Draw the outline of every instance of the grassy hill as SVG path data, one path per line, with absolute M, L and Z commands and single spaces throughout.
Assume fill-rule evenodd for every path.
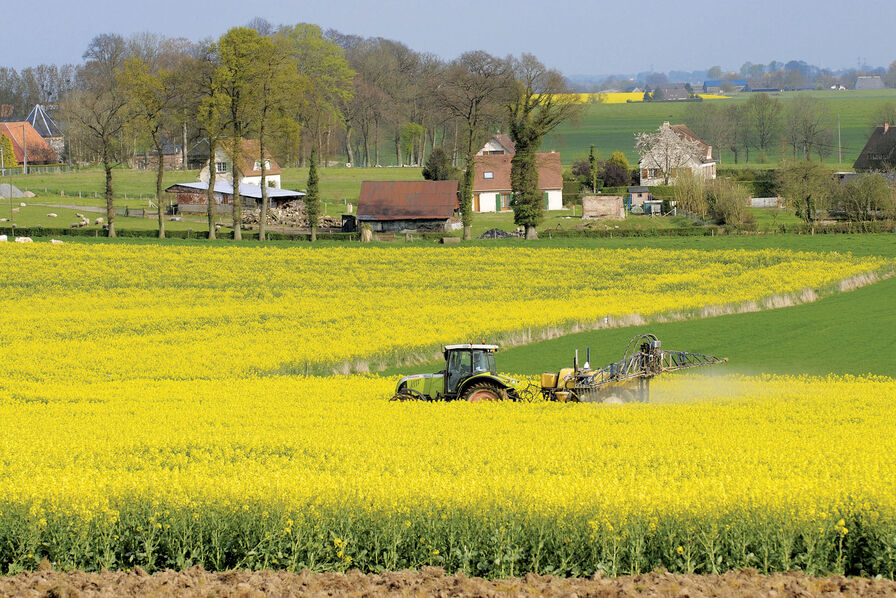
M 632 163 L 637 162 L 638 156 L 634 149 L 634 132 L 655 130 L 664 121 L 675 123 L 684 122 L 684 114 L 689 104 L 685 102 L 669 102 L 647 103 L 584 103 L 582 114 L 578 121 L 565 123 L 545 139 L 541 149 L 545 151 L 554 150 L 561 152 L 564 165 L 587 156 L 590 145 L 594 144 L 601 157 L 606 158 L 614 151 L 622 151 Z M 830 109 L 829 126 L 834 130 L 836 143 L 837 115 L 840 115 L 843 156 L 841 167 L 849 170 L 871 133 L 873 115 L 883 104 L 896 102 L 896 89 L 863 91 L 823 91 L 801 92 L 826 100 Z M 743 93 L 726 100 L 705 100 L 714 103 L 747 102 L 750 93 Z M 775 164 L 780 157 L 787 155 L 788 149 L 783 147 L 769 155 L 769 164 Z M 796 92 L 785 92 L 776 96 L 786 105 L 796 96 Z M 723 150 L 721 157 L 723 167 L 733 165 L 733 155 Z M 827 160 L 838 167 L 836 147 L 833 156 Z M 758 157 L 751 152 L 752 165 Z

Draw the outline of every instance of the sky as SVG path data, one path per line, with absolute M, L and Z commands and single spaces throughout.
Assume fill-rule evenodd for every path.
M 0 37 L 0 65 L 18 69 L 43 63 L 79 63 L 90 40 L 100 33 L 132 34 L 147 31 L 171 37 L 186 37 L 194 41 L 219 35 L 260 15 L 275 24 L 311 23 L 364 37 L 382 37 L 400 41 L 413 49 L 451 59 L 468 50 L 484 50 L 498 56 L 528 52 L 567 76 L 705 69 L 717 64 L 726 70 L 738 70 L 743 63 L 798 60 L 829 69 L 858 67 L 859 63 L 886 67 L 896 59 L 896 48 L 891 35 L 896 16 L 896 0 L 738 0 L 665 0 L 560 2 L 548 0 L 463 0 L 442 2 L 331 0 L 300 1 L 278 0 L 149 0 L 140 3 L 133 0 L 43 0 L 26 20 L 16 19 L 16 26 L 5 26 Z

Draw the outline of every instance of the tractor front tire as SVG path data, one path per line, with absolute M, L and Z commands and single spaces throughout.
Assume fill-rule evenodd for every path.
M 508 396 L 506 390 L 488 382 L 482 382 L 473 384 L 464 391 L 461 398 L 466 401 L 471 402 L 498 401 L 507 400 Z

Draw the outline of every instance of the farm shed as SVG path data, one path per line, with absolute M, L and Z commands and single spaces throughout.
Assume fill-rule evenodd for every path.
M 625 212 L 622 196 L 585 196 L 582 198 L 583 210 L 583 219 L 625 219 Z
M 627 187 L 628 196 L 627 209 L 630 210 L 634 206 L 641 206 L 646 201 L 651 200 L 651 195 L 648 187 L 644 186 Z
M 858 76 L 855 85 L 855 90 L 869 90 L 884 89 L 885 85 L 882 79 L 879 75 L 872 76 Z
M 875 128 L 862 151 L 854 164 L 854 169 L 858 172 L 882 172 L 896 170 L 896 127 L 892 130 L 888 123 L 883 126 Z
M 357 219 L 359 223 L 368 223 L 375 232 L 392 232 L 423 229 L 436 230 L 446 230 L 458 207 L 458 182 L 454 180 L 447 181 L 363 181 L 358 202 Z
M 166 189 L 167 193 L 176 194 L 179 213 L 205 213 L 207 209 L 207 198 L 208 182 L 195 182 L 174 184 Z M 217 181 L 214 188 L 214 194 L 217 211 L 229 211 L 233 202 L 232 183 L 228 181 Z M 259 185 L 239 184 L 239 190 L 243 207 L 251 209 L 260 207 L 262 189 Z M 266 189 L 271 207 L 280 207 L 285 203 L 304 197 L 304 192 L 280 189 L 270 187 Z

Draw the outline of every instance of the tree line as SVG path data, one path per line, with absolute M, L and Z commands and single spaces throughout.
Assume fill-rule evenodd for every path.
M 806 94 L 798 94 L 786 104 L 766 93 L 751 93 L 747 102 L 722 105 L 715 103 L 697 103 L 687 105 L 684 117 L 685 122 L 695 133 L 715 148 L 729 152 L 733 155 L 734 163 L 751 160 L 751 154 L 763 163 L 768 162 L 768 153 L 785 151 L 794 159 L 808 160 L 816 157 L 823 161 L 833 156 L 838 148 L 836 133 L 836 117 L 825 100 Z M 896 103 L 890 102 L 881 105 L 873 115 L 871 124 L 878 126 L 886 122 L 896 122 Z
M 421 166 L 436 147 L 449 156 L 453 165 L 463 167 L 459 206 L 466 239 L 470 236 L 472 214 L 473 156 L 489 136 L 502 127 L 517 144 L 511 173 L 515 220 L 532 237 L 543 210 L 537 184 L 535 154 L 544 136 L 578 109 L 564 94 L 568 91 L 564 77 L 531 55 L 501 58 L 476 50 L 449 61 L 414 51 L 397 41 L 346 35 L 305 23 L 275 26 L 263 19 L 255 19 L 246 27 L 234 27 L 219 38 L 197 42 L 145 33 L 126 38 L 116 34 L 101 34 L 90 41 L 80 65 L 58 69 L 40 67 L 23 71 L 29 85 L 19 84 L 16 106 L 55 100 L 57 118 L 65 129 L 67 159 L 74 164 L 99 163 L 104 168 L 108 234 L 114 237 L 113 167 L 150 152 L 157 157 L 156 192 L 159 209 L 159 237 L 164 237 L 163 148 L 174 142 L 189 148 L 198 140 L 207 141 L 212 156 L 217 146 L 225 147 L 230 156 L 239 156 L 241 138 L 257 138 L 263 185 L 259 234 L 263 240 L 267 209 L 265 152 L 270 152 L 282 165 L 305 165 L 311 157 L 325 167 L 333 155 L 345 155 L 350 165 L 379 166 L 387 160 L 396 164 Z M 239 160 L 232 160 L 234 238 L 240 239 Z M 209 168 L 208 236 L 214 239 L 213 196 L 217 168 Z M 14 77 L 8 68 L 0 76 Z M 383 147 L 392 147 L 385 157 Z

